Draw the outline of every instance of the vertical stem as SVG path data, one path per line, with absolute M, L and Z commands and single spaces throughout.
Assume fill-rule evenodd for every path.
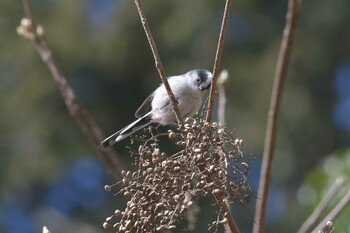
M 217 81 L 219 99 L 218 97 L 219 104 L 218 109 L 218 119 L 220 123 L 225 124 L 226 120 L 225 121 L 226 104 L 227 100 L 226 99 L 226 95 L 225 86 L 227 82 L 228 78 L 228 72 L 227 70 L 223 70 L 220 74 Z
M 213 70 L 213 77 L 212 84 L 210 90 L 208 106 L 208 111 L 206 117 L 206 121 L 209 122 L 211 121 L 214 102 L 215 98 L 216 84 L 218 73 L 218 71 L 222 55 L 223 48 L 224 44 L 226 28 L 227 28 L 227 24 L 231 2 L 231 0 L 226 0 L 226 2 L 222 21 L 220 33 L 219 38 L 217 45 L 216 55 L 215 58 Z
M 286 75 L 290 57 L 291 55 L 293 38 L 299 14 L 300 4 L 300 0 L 289 0 L 288 9 L 284 31 L 276 68 L 268 116 L 267 126 L 265 138 L 264 149 L 261 171 L 258 195 L 255 212 L 255 221 L 256 223 L 253 228 L 253 233 L 263 233 L 265 229 L 265 225 L 266 215 L 265 215 L 271 176 L 271 170 L 276 137 L 277 122 L 280 105 L 283 86 Z

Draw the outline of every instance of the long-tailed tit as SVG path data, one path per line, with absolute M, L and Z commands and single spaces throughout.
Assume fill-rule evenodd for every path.
M 106 149 L 111 145 L 124 139 L 139 130 L 147 126 L 152 123 L 157 123 L 163 125 L 167 125 L 176 123 L 176 117 L 174 113 L 172 105 L 165 88 L 162 83 L 154 92 L 149 95 L 135 113 L 137 120 L 103 140 L 99 146 L 102 150 Z M 168 81 L 177 102 L 180 113 L 183 118 L 192 117 L 197 113 L 202 103 L 203 92 L 210 87 L 212 78 L 212 73 L 204 69 L 195 69 L 181 75 L 169 77 Z

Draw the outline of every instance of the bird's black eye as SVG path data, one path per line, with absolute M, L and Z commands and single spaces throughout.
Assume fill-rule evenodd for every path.
M 199 79 L 198 77 L 196 80 L 197 83 L 200 83 L 201 81 L 200 77 Z

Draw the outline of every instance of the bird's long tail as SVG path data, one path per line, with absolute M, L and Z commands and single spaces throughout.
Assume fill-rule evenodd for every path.
M 147 114 L 138 119 L 124 128 L 118 131 L 102 141 L 98 147 L 98 149 L 103 150 L 107 150 L 109 146 L 110 146 L 126 138 L 137 131 L 151 124 L 152 122 L 150 117 L 150 113 L 147 113 Z

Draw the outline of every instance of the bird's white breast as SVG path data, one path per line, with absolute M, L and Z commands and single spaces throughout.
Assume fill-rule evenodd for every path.
M 176 77 L 169 78 L 169 84 L 173 92 L 178 103 L 179 110 L 183 118 L 192 117 L 199 109 L 201 105 L 202 99 L 202 93 L 199 89 L 197 90 L 188 85 L 187 82 L 183 82 L 184 77 L 178 78 Z M 167 93 L 165 89 L 164 85 L 162 85 L 156 89 L 152 102 L 152 120 L 159 123 L 164 125 L 176 123 L 176 117 L 173 111 L 173 109 Z

